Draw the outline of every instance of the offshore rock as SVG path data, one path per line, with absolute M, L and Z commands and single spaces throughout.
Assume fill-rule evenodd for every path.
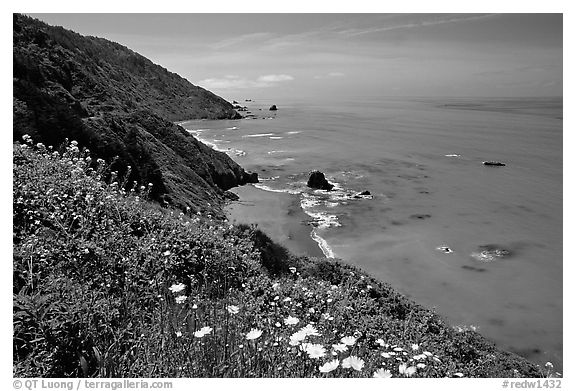
M 316 171 L 312 171 L 308 180 L 307 185 L 308 187 L 318 189 L 325 190 L 329 191 L 333 189 L 334 185 L 328 182 L 322 172 L 315 170 Z

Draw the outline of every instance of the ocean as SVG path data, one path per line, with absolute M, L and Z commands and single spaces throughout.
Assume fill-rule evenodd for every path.
M 261 182 L 252 186 L 268 193 L 290 198 L 301 211 L 300 223 L 325 256 L 338 258 L 358 266 L 423 305 L 433 308 L 456 327 L 475 329 L 502 348 L 515 352 L 539 364 L 551 361 L 557 370 L 562 368 L 562 123 L 562 98 L 509 99 L 497 98 L 384 98 L 374 99 L 304 102 L 253 101 L 240 103 L 247 106 L 252 119 L 213 121 L 196 120 L 180 123 L 189 132 L 217 150 L 224 151 L 247 170 L 258 172 Z M 241 202 L 235 206 L 252 215 L 252 222 L 262 222 L 263 228 L 278 230 L 256 203 Z M 329 192 L 307 188 L 306 183 L 311 170 L 322 171 L 335 188 Z M 482 161 L 500 161 L 506 166 L 485 166 Z M 278 105 L 279 111 L 268 111 L 272 104 Z M 286 220 L 294 216 L 293 210 L 285 213 Z M 279 223 L 283 214 L 273 217 Z M 357 195 L 366 190 L 370 195 Z

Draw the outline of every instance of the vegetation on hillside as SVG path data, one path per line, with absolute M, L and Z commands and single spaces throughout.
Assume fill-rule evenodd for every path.
M 356 268 L 331 260 L 293 256 L 253 227 L 235 226 L 200 215 L 165 209 L 147 201 L 150 186 L 129 184 L 102 160 L 96 161 L 74 141 L 56 149 L 35 143 L 26 135 L 23 143 L 14 143 L 13 223 L 14 227 L 13 346 L 14 377 L 116 376 L 121 377 L 517 377 L 549 376 L 550 368 L 542 369 L 511 353 L 500 351 L 474 331 L 452 328 L 431 311 L 417 305 Z
M 225 154 L 208 148 L 171 121 L 199 118 L 240 118 L 230 103 L 153 63 L 142 56 L 119 44 L 95 37 L 85 37 L 63 28 L 50 26 L 40 21 L 14 13 L 13 27 L 13 136 L 16 141 L 26 134 L 47 145 L 59 145 L 67 138 L 75 140 L 92 151 L 98 157 L 113 162 L 113 169 L 123 176 L 130 170 L 130 182 L 151 183 L 155 186 L 150 195 L 152 199 L 175 207 L 220 213 L 216 205 L 225 198 L 229 188 L 256 180 Z

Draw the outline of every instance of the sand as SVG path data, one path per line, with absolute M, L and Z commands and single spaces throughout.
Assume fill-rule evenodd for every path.
M 236 223 L 255 224 L 273 240 L 283 245 L 295 255 L 305 255 L 315 257 L 323 257 L 323 253 L 316 242 L 311 237 L 312 228 L 309 224 L 311 218 L 301 210 L 299 196 L 286 193 L 279 193 L 258 189 L 251 185 L 247 185 L 230 190 L 240 197 L 240 201 L 232 201 L 225 208 L 225 212 L 230 222 Z

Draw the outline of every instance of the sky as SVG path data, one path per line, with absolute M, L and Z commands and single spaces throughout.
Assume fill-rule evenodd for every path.
M 436 14 L 27 14 L 53 25 L 60 25 L 82 34 L 103 37 L 122 44 L 196 84 L 228 99 L 319 99 L 410 96 L 501 97 L 562 96 L 563 14 Z

